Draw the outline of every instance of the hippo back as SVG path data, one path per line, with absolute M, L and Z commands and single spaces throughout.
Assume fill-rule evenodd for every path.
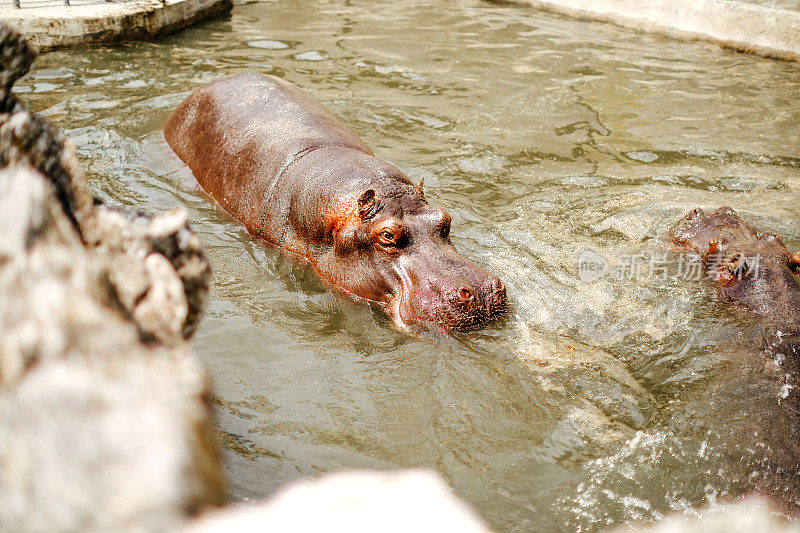
M 292 84 L 274 76 L 244 73 L 222 78 L 195 91 L 178 107 L 165 125 L 164 132 L 167 142 L 179 157 L 187 163 L 201 187 L 231 215 L 245 224 L 251 233 L 274 242 L 275 224 L 264 220 L 264 207 L 277 200 L 275 190 L 289 166 L 302 156 L 318 148 L 327 147 L 349 148 L 372 155 L 372 151 L 351 131 L 331 113 Z

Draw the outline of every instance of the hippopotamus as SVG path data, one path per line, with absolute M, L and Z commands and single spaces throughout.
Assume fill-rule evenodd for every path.
M 709 276 L 716 284 L 718 291 L 723 298 L 735 302 L 768 319 L 770 323 L 789 326 L 800 326 L 800 254 L 789 252 L 780 236 L 770 233 L 758 234 L 754 228 L 739 217 L 732 208 L 725 206 L 709 214 L 700 209 L 694 209 L 670 229 L 669 234 L 675 244 L 699 254 Z
M 400 329 L 410 330 L 434 325 L 451 330 L 475 330 L 509 313 L 509 303 L 503 281 L 458 254 L 450 238 L 451 216 L 445 209 L 428 205 L 421 182 L 416 185 L 396 167 L 376 157 L 370 148 L 332 113 L 293 84 L 274 76 L 249 72 L 221 78 L 192 92 L 175 110 L 164 127 L 165 140 L 191 170 L 202 189 L 226 211 L 245 226 L 249 233 L 289 255 L 308 263 L 325 282 L 350 297 L 382 306 Z
M 800 416 L 800 254 L 790 252 L 780 236 L 769 232 L 760 234 L 730 207 L 724 206 L 710 213 L 697 208 L 691 211 L 667 232 L 674 243 L 682 248 L 699 254 L 709 279 L 713 281 L 722 298 L 735 303 L 752 312 L 747 334 L 737 340 L 731 339 L 719 348 L 727 361 L 737 363 L 727 379 L 708 392 L 708 405 L 724 423 L 719 432 L 726 441 L 739 443 L 736 449 L 743 451 L 741 461 L 747 473 L 737 484 L 742 490 L 768 495 L 779 510 L 792 515 L 800 515 Z

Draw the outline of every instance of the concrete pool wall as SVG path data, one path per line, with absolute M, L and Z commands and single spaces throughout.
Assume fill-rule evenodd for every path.
M 14 8 L 11 2 L 0 6 L 0 20 L 12 23 L 22 35 L 41 49 L 96 43 L 114 43 L 128 40 L 147 39 L 182 29 L 200 21 L 230 10 L 232 5 L 231 0 L 149 0 L 134 2 L 114 3 L 92 0 L 74 0 L 67 6 L 60 0 L 21 0 L 21 8 Z
M 770 57 L 797 61 L 800 57 L 800 6 L 787 0 L 653 0 L 649 2 L 634 0 L 489 0 L 494 2 L 519 4 L 583 19 L 608 22 L 637 30 L 664 34 L 674 38 L 709 41 L 737 50 Z M 12 23 L 31 41 L 42 49 L 91 43 L 111 43 L 134 39 L 150 38 L 178 30 L 231 9 L 232 0 L 147 0 L 139 2 L 117 3 L 99 2 L 95 0 L 73 0 L 68 7 L 59 0 L 23 0 L 21 9 L 15 9 L 10 2 L 0 7 L 0 18 Z
M 800 57 L 800 7 L 796 4 L 780 0 L 652 0 L 644 3 L 639 0 L 511 0 L 515 4 L 526 4 L 536 8 L 583 19 L 601 21 L 639 30 L 664 34 L 676 38 L 709 41 L 740 51 L 748 52 L 770 57 L 797 61 Z

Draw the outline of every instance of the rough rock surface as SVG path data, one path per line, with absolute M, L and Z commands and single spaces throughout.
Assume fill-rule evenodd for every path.
M 83 223 L 83 238 L 88 246 L 105 260 L 110 280 L 116 291 L 119 301 L 139 327 L 144 340 L 149 341 L 154 339 L 164 344 L 177 345 L 190 337 L 201 320 L 207 302 L 210 279 L 210 269 L 198 237 L 189 229 L 185 212 L 179 209 L 157 214 L 151 217 L 127 208 L 98 205 Z
M 128 209 L 96 205 L 65 138 L 57 129 L 28 111 L 10 92 L 11 84 L 26 72 L 36 53 L 14 32 L 0 22 L 0 310 L 0 531 L 73 531 L 122 530 L 155 531 L 173 529 L 201 509 L 224 502 L 225 486 L 212 425 L 207 381 L 201 367 L 190 358 L 185 340 L 193 333 L 206 305 L 210 271 L 197 237 L 188 228 L 182 211 L 147 216 Z
M 75 226 L 84 242 L 106 262 L 110 280 L 119 294 L 119 301 L 131 316 L 135 318 L 145 340 L 153 339 L 173 345 L 191 335 L 202 317 L 208 293 L 210 271 L 199 240 L 189 229 L 183 212 L 175 211 L 150 217 L 127 208 L 98 205 L 89 193 L 85 178 L 64 135 L 45 120 L 29 112 L 10 91 L 13 83 L 28 71 L 36 53 L 10 26 L 3 25 L 0 30 L 0 168 L 23 165 L 34 168 L 49 180 L 65 214 Z M 166 258 L 183 286 L 183 302 L 170 311 L 154 308 L 164 303 L 175 278 L 156 266 L 157 258 L 148 262 L 149 267 L 144 267 L 144 259 L 154 252 Z
M 92 201 L 83 175 L 71 150 L 67 149 L 65 136 L 48 122 L 30 113 L 11 92 L 14 82 L 27 73 L 37 53 L 36 49 L 32 47 L 5 23 L 0 22 L 0 168 L 15 165 L 27 165 L 36 169 L 53 182 L 55 191 L 64 209 L 64 213 L 76 224 L 90 212 Z
M 435 473 L 424 471 L 381 472 L 377 471 L 353 471 L 326 475 L 320 479 L 297 481 L 283 488 L 268 500 L 256 504 L 236 506 L 199 519 L 187 528 L 183 533 L 219 533 L 233 531 L 244 533 L 267 531 L 315 532 L 327 531 L 346 531 L 354 533 L 431 532 L 487 533 L 487 529 L 471 511 L 453 495 L 448 486 Z

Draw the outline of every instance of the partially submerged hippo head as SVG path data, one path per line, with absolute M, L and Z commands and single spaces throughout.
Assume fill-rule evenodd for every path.
M 404 329 L 433 324 L 451 330 L 474 330 L 508 314 L 509 306 L 505 286 L 499 278 L 459 255 L 450 239 L 451 216 L 444 209 L 429 206 L 419 186 L 414 185 L 398 170 L 388 164 L 382 171 L 396 175 L 389 179 L 384 175 L 363 188 L 358 195 L 347 203 L 351 207 L 331 220 L 335 258 L 332 271 L 321 264 L 320 273 L 338 286 L 357 296 L 384 305 L 395 324 Z
M 722 296 L 737 302 L 758 313 L 783 322 L 800 323 L 800 279 L 797 274 L 800 267 L 800 254 L 790 253 L 779 236 L 771 233 L 765 233 L 759 236 L 754 228 L 741 219 L 732 208 L 725 206 L 710 214 L 695 208 L 668 232 L 674 243 L 699 254 L 709 274 L 709 278 L 715 281 Z

